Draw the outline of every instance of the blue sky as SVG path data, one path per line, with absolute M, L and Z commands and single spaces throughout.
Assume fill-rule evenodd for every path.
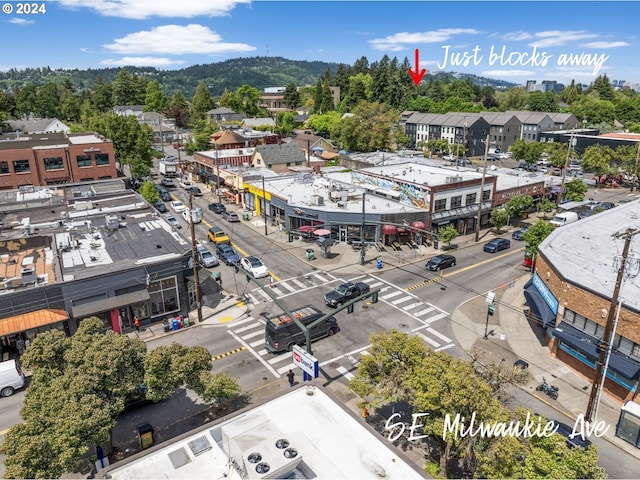
M 52 68 L 95 68 L 132 65 L 148 65 L 163 69 L 177 69 L 196 64 L 214 63 L 230 58 L 254 56 L 279 56 L 291 59 L 341 62 L 351 65 L 363 55 L 372 63 L 386 55 L 415 62 L 415 49 L 419 50 L 420 68 L 471 73 L 521 83 L 529 79 L 589 83 L 600 74 L 607 74 L 610 79 L 640 83 L 640 42 L 637 35 L 640 2 L 540 2 L 474 1 L 470 2 L 300 1 L 203 0 L 60 0 L 34 3 L 45 6 L 46 13 L 18 14 L 19 2 L 1 0 L 0 41 L 3 46 L 0 69 L 48 66 Z

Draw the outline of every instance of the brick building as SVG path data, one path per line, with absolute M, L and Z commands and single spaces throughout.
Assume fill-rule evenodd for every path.
M 49 133 L 24 136 L 0 142 L 0 189 L 8 190 L 30 185 L 41 186 L 105 179 L 117 178 L 117 172 L 114 151 L 112 142 L 94 133 L 81 134 Z
M 604 390 L 620 401 L 636 399 L 640 374 L 640 286 L 637 275 L 640 269 L 640 256 L 633 251 L 640 238 L 632 238 L 631 249 L 625 264 L 625 278 L 621 288 L 618 305 L 612 305 L 612 297 L 618 271 L 621 265 L 624 240 L 615 235 L 640 227 L 640 201 L 634 201 L 557 229 L 540 245 L 534 275 L 525 288 L 525 295 L 530 311 L 538 326 L 546 330 L 551 353 L 590 380 L 595 376 L 595 365 L 604 341 L 603 335 L 610 309 L 620 307 Z

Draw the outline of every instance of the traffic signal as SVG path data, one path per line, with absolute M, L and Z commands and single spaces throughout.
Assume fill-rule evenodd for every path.
M 492 303 L 488 305 L 488 315 L 493 316 L 495 311 L 495 303 Z

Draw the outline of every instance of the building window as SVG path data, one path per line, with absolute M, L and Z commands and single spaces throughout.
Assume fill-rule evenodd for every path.
M 446 199 L 439 199 L 441 200 L 436 200 L 434 203 L 434 212 L 444 211 L 446 208 Z
M 490 200 L 491 191 L 489 190 L 484 190 L 482 193 L 482 201 L 486 201 Z
M 632 349 L 631 354 L 633 357 L 640 358 L 640 345 L 636 344 L 634 344 Z
M 467 206 L 472 205 L 476 203 L 477 195 L 477 193 L 472 193 L 474 194 L 467 194 L 466 197 L 465 202 L 465 206 Z
M 176 285 L 176 277 L 174 276 L 150 283 L 148 289 L 150 295 L 151 311 L 151 315 L 155 316 L 180 310 L 178 292 Z
M 8 162 L 4 161 L 0 161 L 0 174 L 10 174 Z
M 585 325 L 584 332 L 594 337 L 601 339 L 603 334 L 603 327 L 598 324 L 597 323 L 587 319 Z
M 91 167 L 92 165 L 91 160 L 91 156 L 89 155 L 78 155 L 77 157 L 76 155 L 77 162 L 77 166 L 80 167 Z
M 30 172 L 30 169 L 29 160 L 14 160 L 13 163 L 13 168 L 15 173 L 25 173 Z
M 456 196 L 451 198 L 451 208 L 461 207 L 462 205 L 462 196 Z
M 62 157 L 52 157 L 48 158 L 43 158 L 44 166 L 45 170 L 57 170 L 62 169 L 64 168 L 63 164 Z
M 105 153 L 100 153 L 95 155 L 96 165 L 96 166 L 105 165 L 109 165 L 110 161 L 109 160 L 109 155 Z

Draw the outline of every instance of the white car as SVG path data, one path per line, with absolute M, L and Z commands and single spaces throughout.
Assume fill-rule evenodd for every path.
M 180 224 L 176 218 L 172 215 L 167 215 L 165 218 L 168 223 L 174 228 L 180 229 L 182 228 Z
M 184 211 L 186 207 L 183 203 L 183 202 L 176 200 L 170 202 L 170 206 L 176 213 L 180 213 Z
M 240 260 L 240 263 L 243 269 L 252 274 L 253 278 L 260 278 L 268 276 L 269 274 L 268 268 L 256 257 L 253 256 L 249 257 L 245 257 Z

